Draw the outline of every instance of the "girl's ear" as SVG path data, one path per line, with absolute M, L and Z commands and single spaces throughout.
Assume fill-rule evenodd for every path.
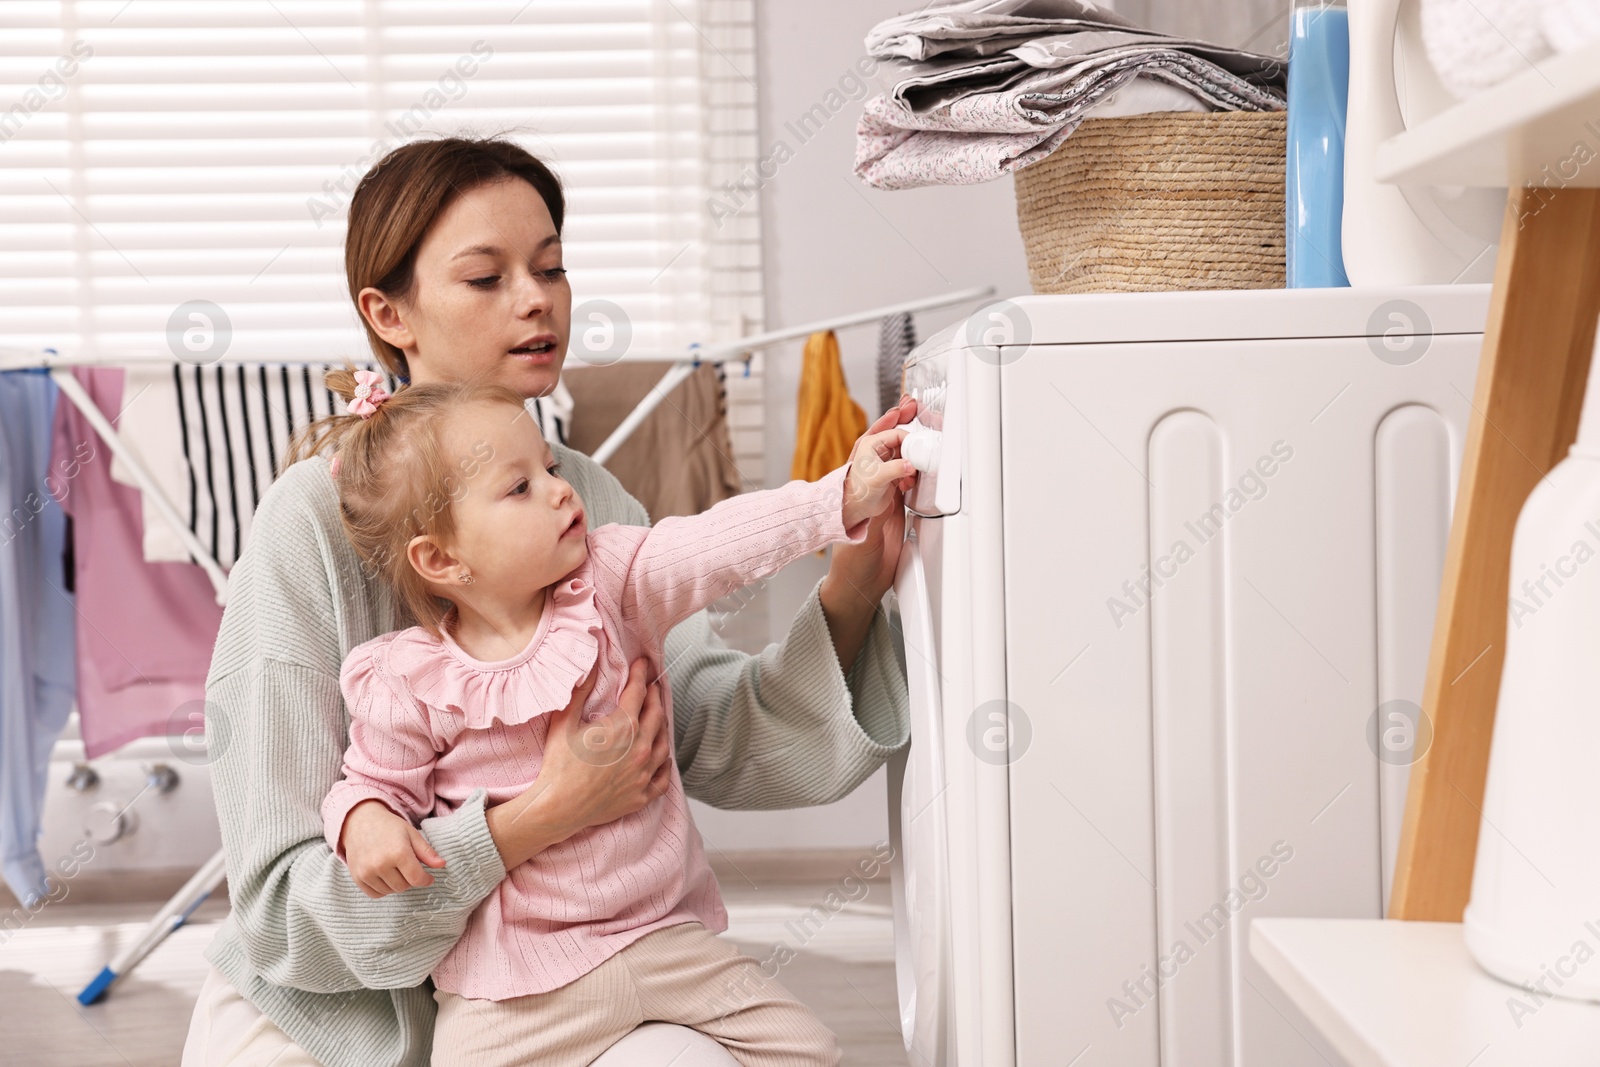
M 425 581 L 447 588 L 456 584 L 456 579 L 462 567 L 461 563 L 428 535 L 418 535 L 409 542 L 407 548 L 407 558 L 411 566 Z

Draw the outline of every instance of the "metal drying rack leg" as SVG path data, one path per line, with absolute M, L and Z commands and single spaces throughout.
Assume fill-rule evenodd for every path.
M 188 918 L 225 878 L 226 874 L 224 851 L 218 850 L 162 908 L 130 946 L 117 954 L 80 993 L 77 998 L 80 1004 L 89 1005 L 101 1000 L 113 984 L 128 974 L 170 934 L 185 924 Z
M 226 876 L 225 853 L 219 849 L 158 912 L 134 942 L 110 961 L 78 995 L 79 1002 L 87 1006 L 103 998 L 113 984 L 128 974 L 169 935 L 183 925 L 196 908 L 220 885 Z M 112 452 L 130 468 L 142 491 L 150 497 L 212 581 L 219 605 L 225 603 L 227 577 L 220 565 L 182 521 L 176 508 L 161 490 L 142 462 L 127 449 L 112 425 L 68 367 L 52 367 L 50 373 L 62 394 L 78 408 Z

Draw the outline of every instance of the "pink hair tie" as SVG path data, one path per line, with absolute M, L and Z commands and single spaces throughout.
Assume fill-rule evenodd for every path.
M 353 399 L 347 404 L 347 410 L 351 413 L 359 415 L 364 419 L 369 418 L 375 413 L 379 405 L 391 396 L 382 386 L 383 376 L 377 372 L 366 370 L 358 370 L 353 373 L 356 383 Z

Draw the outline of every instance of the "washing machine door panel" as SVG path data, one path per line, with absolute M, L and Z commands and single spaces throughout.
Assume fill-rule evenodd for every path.
M 903 1037 L 913 1062 L 926 1067 L 944 1067 L 950 1060 L 950 901 L 946 782 L 936 632 L 936 584 L 929 582 L 929 568 L 924 558 L 926 539 L 913 518 L 895 582 L 906 651 L 911 727 L 911 745 L 889 763 L 889 827 L 893 856 L 890 865 L 895 931 L 896 970 Z
M 1403 805 L 1404 790 L 1387 791 L 1389 761 L 1367 727 L 1388 700 L 1420 701 L 1450 519 L 1452 452 L 1466 436 L 1480 336 L 1437 333 L 1411 363 L 1386 361 L 1381 338 L 1331 337 L 1036 346 L 1003 369 L 1007 694 L 1032 720 L 1031 747 L 1009 766 L 1017 1063 L 1112 1067 L 1325 1067 L 1324 1053 L 1257 991 L 1269 987 L 1247 948 L 1249 923 L 1267 916 L 1381 918 L 1384 844 L 1385 804 Z

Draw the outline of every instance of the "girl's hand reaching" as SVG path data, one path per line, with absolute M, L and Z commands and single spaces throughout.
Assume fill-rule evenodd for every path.
M 432 885 L 433 878 L 424 867 L 443 868 L 446 861 L 436 853 L 418 829 L 396 814 L 383 801 L 368 799 L 356 804 L 347 815 L 340 837 L 348 868 L 355 882 L 369 898 L 375 899 L 411 888 Z
M 842 518 L 844 527 L 849 530 L 862 521 L 875 517 L 884 512 L 896 499 L 896 490 L 907 491 L 915 484 L 916 469 L 900 455 L 900 445 L 909 432 L 903 425 L 865 434 L 854 445 L 844 486 Z

